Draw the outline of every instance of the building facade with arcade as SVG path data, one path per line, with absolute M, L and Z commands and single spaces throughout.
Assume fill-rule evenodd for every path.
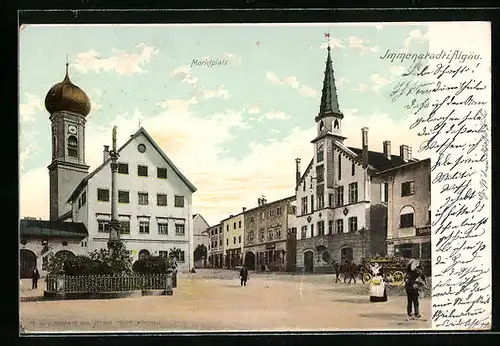
M 243 250 L 245 266 L 250 270 L 273 271 L 281 271 L 294 272 L 296 269 L 295 265 L 296 253 L 296 220 L 295 215 L 296 211 L 295 200 L 295 196 L 290 197 L 268 203 L 265 198 L 259 198 L 257 207 L 244 211 L 245 225 L 245 244 Z
M 347 261 L 359 263 L 365 258 L 377 254 L 382 255 L 386 253 L 387 211 L 387 197 L 384 181 L 376 176 L 378 172 L 415 161 L 411 155 L 411 148 L 406 145 L 400 146 L 400 155 L 392 155 L 390 141 L 380 142 L 380 151 L 372 149 L 369 144 L 369 130 L 366 126 L 361 129 L 362 148 L 351 147 L 347 143 L 348 139 L 343 135 L 343 127 L 349 125 L 349 119 L 345 118 L 339 107 L 330 46 L 328 49 L 319 112 L 314 118 L 316 125 L 316 136 L 311 141 L 314 153 L 303 174 L 300 167 L 300 158 L 296 162 L 297 239 L 297 256 L 296 261 L 298 271 L 313 272 L 333 272 L 333 262 L 343 263 Z

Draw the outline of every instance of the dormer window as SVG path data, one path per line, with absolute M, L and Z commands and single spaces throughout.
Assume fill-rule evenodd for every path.
M 73 157 L 78 157 L 78 141 L 76 137 L 72 135 L 68 137 L 68 156 Z

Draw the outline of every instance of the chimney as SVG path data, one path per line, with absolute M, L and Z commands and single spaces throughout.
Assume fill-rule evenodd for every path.
M 296 163 L 296 186 L 298 186 L 301 176 L 300 169 L 300 165 L 301 159 L 299 158 L 297 158 L 295 159 Z
M 263 196 L 262 201 L 262 205 L 263 205 L 267 203 L 267 201 Z
M 258 198 L 258 206 L 261 206 L 262 205 L 261 201 L 262 203 L 262 199 L 260 198 Z
M 362 154 L 363 162 L 363 166 L 365 169 L 368 165 L 368 127 L 363 127 L 362 130 L 362 144 L 363 156 Z
M 407 145 L 401 145 L 400 148 L 400 156 L 405 162 L 411 160 L 412 157 L 411 152 L 411 148 Z
M 107 160 L 110 157 L 109 152 L 109 145 L 104 145 L 103 156 L 103 162 Z
M 389 141 L 384 141 L 383 144 L 383 152 L 385 157 L 389 160 L 391 160 L 391 142 Z
M 246 210 L 246 207 L 243 207 L 242 210 L 243 214 Z

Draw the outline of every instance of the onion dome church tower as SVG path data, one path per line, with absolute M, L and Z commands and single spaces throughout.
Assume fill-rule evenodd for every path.
M 63 81 L 54 85 L 47 94 L 45 100 L 45 107 L 50 114 L 52 141 L 52 163 L 48 166 L 50 181 L 50 221 L 69 219 L 71 207 L 66 201 L 80 182 L 89 173 L 89 167 L 85 162 L 85 129 L 86 117 L 91 111 L 91 102 L 85 92 L 71 82 L 68 71 L 68 63 L 66 63 L 66 74 Z

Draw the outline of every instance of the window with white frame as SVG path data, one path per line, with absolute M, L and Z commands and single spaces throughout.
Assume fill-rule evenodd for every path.
M 139 223 L 139 233 L 142 234 L 149 234 L 149 220 L 140 220 Z
M 160 220 L 162 221 L 158 221 L 158 234 L 167 235 L 168 235 L 168 222 L 165 220 Z
M 303 197 L 301 200 L 302 205 L 301 208 L 301 215 L 304 215 L 308 213 L 308 199 L 307 197 Z
M 305 239 L 307 236 L 307 226 L 302 226 L 301 229 L 301 239 Z
M 139 192 L 138 195 L 138 204 L 141 205 L 148 205 L 148 193 L 143 192 Z
M 97 220 L 98 224 L 98 232 L 104 232 L 106 233 L 110 231 L 110 229 L 109 220 L 105 220 L 99 219 Z
M 184 236 L 185 234 L 185 225 L 182 223 L 179 223 L 175 224 L 175 235 L 178 236 Z
M 336 233 L 339 234 L 344 232 L 343 221 L 343 219 L 339 219 L 335 220 L 335 225 Z
M 408 205 L 402 208 L 400 212 L 400 228 L 404 228 L 413 227 L 414 225 L 414 209 L 412 206 Z
M 349 232 L 356 232 L 358 229 L 357 217 L 349 217 L 348 222 L 348 226 Z
M 126 218 L 128 219 L 124 219 L 120 220 L 120 234 L 130 234 L 130 219 Z
M 356 182 L 349 184 L 349 204 L 356 203 L 358 202 L 358 183 Z

